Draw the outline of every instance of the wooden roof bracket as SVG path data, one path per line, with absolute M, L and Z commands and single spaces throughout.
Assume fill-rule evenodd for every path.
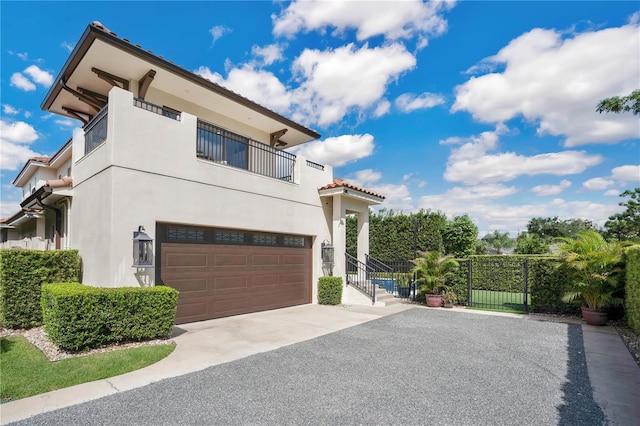
M 88 105 L 96 110 L 96 112 L 100 110 L 105 105 L 100 105 L 100 103 L 94 99 L 69 87 L 66 83 L 66 81 L 61 77 L 60 82 L 63 88 L 69 92 Z
M 289 130 L 285 128 L 270 134 L 270 146 L 273 147 L 280 147 L 288 145 L 286 144 L 288 143 L 278 140 Z
M 93 118 L 94 116 L 90 114 L 67 107 L 63 106 L 62 105 L 62 109 L 70 115 L 79 120 L 83 122 L 83 127 L 87 125 Z
M 150 86 L 157 72 L 151 69 L 139 80 L 138 87 L 139 85 L 138 96 L 139 98 L 144 100 L 148 89 Z
M 125 90 L 129 90 L 129 81 L 123 78 L 114 75 L 94 67 L 90 68 L 98 77 L 102 79 L 108 83 L 112 86 L 118 86 Z
M 78 86 L 77 91 L 82 94 L 93 99 L 97 102 L 104 107 L 108 102 L 108 97 L 99 93 Z

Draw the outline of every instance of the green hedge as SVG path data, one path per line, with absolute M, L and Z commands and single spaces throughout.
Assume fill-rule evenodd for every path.
M 342 296 L 343 282 L 342 277 L 320 277 L 318 284 L 318 303 L 325 305 L 337 305 L 341 303 Z
M 528 287 L 530 295 L 530 304 L 532 312 L 560 314 L 579 314 L 581 302 L 577 300 L 571 303 L 563 302 L 562 299 L 566 292 L 570 290 L 570 281 L 566 271 L 561 265 L 559 258 L 555 257 L 532 257 L 528 259 L 528 268 L 529 272 L 528 281 Z
M 42 325 L 42 313 L 40 303 L 42 283 L 48 283 L 79 280 L 80 262 L 77 250 L 36 251 L 38 250 L 11 249 L 9 250 L 0 250 L 0 325 L 9 328 L 29 328 Z
M 45 331 L 53 342 L 63 349 L 71 351 L 79 351 L 117 342 L 137 341 L 157 338 L 169 335 L 175 322 L 176 307 L 178 291 L 167 286 L 102 288 L 86 286 L 78 283 L 43 284 L 41 299 Z
M 629 326 L 636 334 L 640 335 L 640 246 L 632 246 L 627 249 L 625 253 L 626 262 L 625 273 L 625 292 L 626 294 L 625 307 L 627 322 Z

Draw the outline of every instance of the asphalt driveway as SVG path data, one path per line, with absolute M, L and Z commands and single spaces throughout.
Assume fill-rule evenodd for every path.
M 511 318 L 415 308 L 303 342 L 262 353 L 89 402 L 36 416 L 18 423 L 24 425 L 134 425 L 324 424 L 329 425 L 357 424 L 554 425 L 602 425 L 605 419 L 600 407 L 594 402 L 586 367 L 581 327 L 577 325 L 534 321 Z

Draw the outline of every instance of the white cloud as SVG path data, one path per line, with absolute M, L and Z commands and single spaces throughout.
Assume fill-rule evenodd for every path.
M 60 46 L 68 52 L 70 52 L 69 53 L 73 51 L 74 45 L 70 43 L 66 42 L 62 42 Z
M 534 193 L 538 196 L 546 196 L 557 195 L 566 189 L 568 189 L 573 184 L 567 180 L 563 180 L 557 185 L 537 185 L 529 190 Z
M 356 172 L 352 175 L 346 177 L 347 181 L 375 192 L 384 195 L 386 198 L 381 207 L 396 210 L 413 210 L 413 201 L 408 187 L 404 184 L 393 184 L 380 182 L 382 178 L 382 174 L 372 169 L 365 169 Z
M 71 127 L 75 126 L 75 124 L 72 120 L 66 119 L 57 119 L 59 120 L 55 120 L 55 123 L 61 126 L 66 127 Z
M 445 101 L 443 96 L 427 92 L 417 96 L 411 93 L 406 93 L 399 96 L 395 101 L 395 105 L 401 112 L 408 113 L 418 109 L 427 109 L 444 103 Z
M 11 115 L 15 115 L 19 113 L 19 111 L 15 108 L 12 106 L 8 104 L 4 104 L 2 105 L 3 109 L 3 113 L 6 114 Z
M 567 37 L 557 30 L 534 29 L 513 40 L 494 56 L 485 59 L 480 65 L 504 65 L 504 72 L 494 72 L 472 78 L 456 88 L 456 99 L 451 111 L 467 111 L 477 120 L 483 122 L 502 122 L 520 116 L 528 121 L 537 123 L 539 135 L 566 136 L 565 146 L 570 147 L 590 143 L 614 143 L 627 139 L 639 137 L 637 119 L 630 114 L 596 114 L 595 107 L 600 100 L 613 95 L 628 94 L 635 89 L 640 78 L 640 67 L 629 65 L 640 63 L 640 41 L 637 23 L 620 27 L 582 33 Z
M 302 83 L 293 93 L 293 99 L 297 106 L 293 119 L 306 123 L 317 123 L 322 126 L 340 121 L 352 109 L 368 109 L 380 101 L 384 94 L 389 83 L 397 79 L 399 75 L 415 67 L 417 59 L 402 45 L 397 43 L 380 47 L 369 48 L 367 44 L 359 49 L 352 43 L 336 49 L 321 51 L 314 49 L 305 49 L 292 65 L 295 78 Z
M 604 196 L 619 196 L 620 192 L 620 191 L 613 189 L 609 190 L 607 190 L 604 194 Z
M 52 74 L 48 72 L 41 69 L 35 65 L 31 65 L 24 70 L 24 73 L 31 77 L 34 82 L 43 86 L 47 88 L 51 86 L 53 83 L 54 78 Z
M 418 38 L 418 48 L 426 46 L 429 37 L 440 35 L 446 31 L 447 23 L 440 15 L 453 7 L 454 2 L 433 1 L 425 2 L 418 0 L 395 2 L 387 1 L 379 2 L 343 1 L 305 1 L 294 1 L 278 16 L 272 15 L 273 25 L 273 33 L 277 36 L 293 37 L 297 33 L 317 30 L 323 33 L 329 28 L 335 28 L 333 35 L 339 35 L 349 29 L 355 29 L 357 39 L 362 41 L 372 37 L 382 35 L 389 40 Z
M 373 135 L 368 134 L 362 135 L 344 135 L 337 137 L 331 137 L 321 141 L 310 142 L 300 146 L 292 148 L 290 152 L 302 155 L 308 159 L 318 163 L 327 164 L 335 167 L 339 167 L 362 158 L 369 157 L 373 152 L 375 147 Z
M 374 117 L 377 118 L 381 117 L 387 114 L 390 110 L 391 104 L 388 100 L 384 99 L 382 99 L 375 108 L 373 114 Z
M 260 63 L 267 66 L 284 59 L 282 46 L 275 44 L 265 46 L 261 47 L 253 45 L 252 50 L 252 54 L 255 56 L 261 58 Z
M 219 39 L 226 34 L 231 32 L 233 31 L 229 28 L 222 26 L 213 26 L 209 31 L 212 37 L 212 45 Z
M 32 91 L 36 89 L 36 86 L 28 79 L 20 73 L 14 73 L 10 79 L 10 85 L 18 88 L 25 91 Z
M 10 85 L 25 91 L 32 91 L 36 89 L 36 83 L 47 88 L 50 87 L 54 79 L 53 75 L 48 72 L 41 69 L 35 65 L 31 65 L 25 69 L 22 73 L 17 72 L 12 75 L 10 81 Z
M 193 72 L 215 83 L 225 87 L 277 112 L 285 113 L 289 110 L 291 102 L 291 95 L 287 92 L 287 88 L 283 85 L 275 75 L 270 72 L 261 70 L 256 70 L 247 64 L 240 68 L 234 68 L 230 70 L 226 79 L 222 77 L 219 73 L 212 72 L 206 67 L 201 67 Z
M 4 120 L 0 120 L 0 142 L 2 147 L 2 151 L 0 157 L 0 169 L 5 170 L 16 170 L 24 164 L 30 157 L 39 156 L 41 155 L 33 151 L 27 146 L 38 138 L 37 132 L 29 124 L 22 122 L 8 122 Z
M 470 184 L 504 182 L 513 180 L 522 175 L 532 176 L 542 174 L 562 176 L 580 173 L 589 167 L 601 163 L 603 158 L 599 155 L 591 155 L 583 151 L 566 151 L 526 156 L 511 152 L 506 152 L 495 154 L 486 154 L 491 150 L 495 150 L 498 146 L 498 136 L 508 131 L 505 126 L 499 125 L 495 131 L 488 131 L 466 139 L 457 137 L 445 139 L 441 144 L 447 144 L 462 143 L 461 147 L 452 149 L 443 177 L 448 181 Z
M 10 217 L 15 214 L 21 210 L 20 204 L 18 202 L 8 201 L 4 198 L 0 204 L 0 218 L 5 218 Z M 7 189 L 3 189 L 3 194 L 5 190 Z
M 640 182 L 640 165 L 626 165 L 618 167 L 611 169 L 611 179 L 622 182 Z
M 590 191 L 599 191 L 603 190 L 607 188 L 615 183 L 614 181 L 599 177 L 595 177 L 584 182 L 583 183 L 582 187 Z

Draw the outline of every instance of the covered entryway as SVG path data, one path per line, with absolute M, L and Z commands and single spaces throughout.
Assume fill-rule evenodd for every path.
M 158 236 L 160 249 L 158 254 L 161 283 L 175 288 L 180 292 L 177 309 L 176 324 L 311 303 L 311 237 L 267 233 L 251 231 L 196 227 L 180 225 L 158 224 Z

